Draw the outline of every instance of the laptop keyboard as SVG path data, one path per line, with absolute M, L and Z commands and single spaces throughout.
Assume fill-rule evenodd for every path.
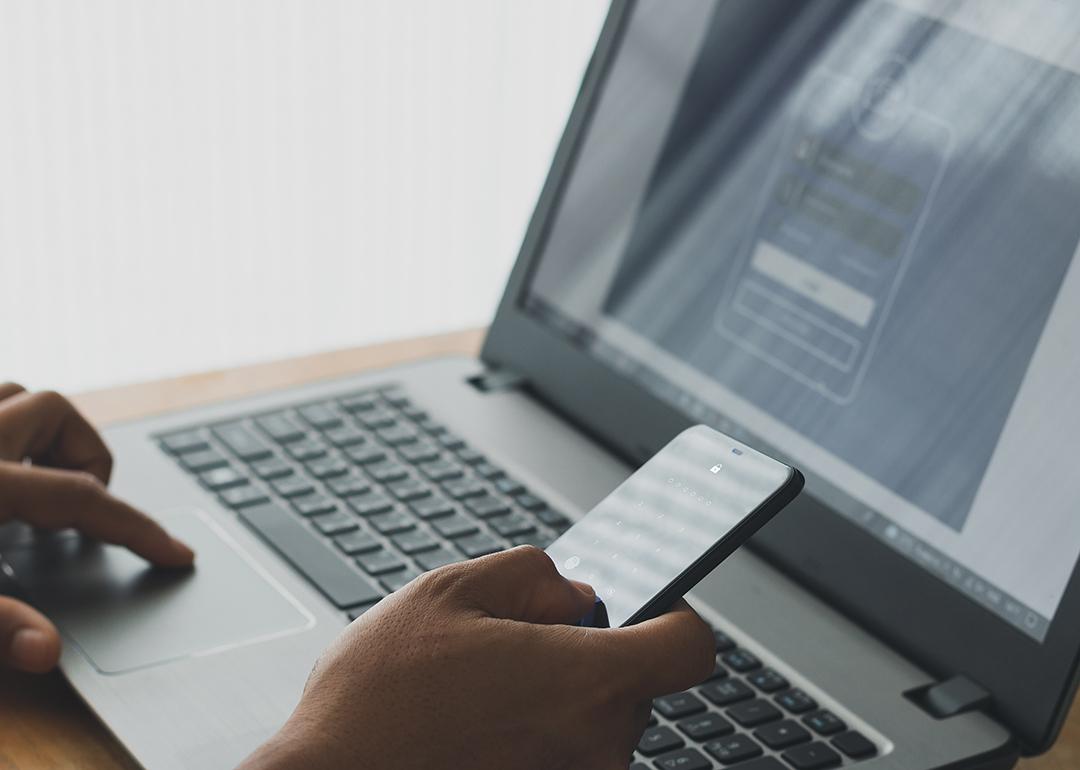
M 159 447 L 277 551 L 351 620 L 422 572 L 524 543 L 545 547 L 570 525 L 570 521 L 536 494 L 441 424 L 399 387 L 391 385 L 158 435 Z M 655 699 L 652 717 L 631 761 L 631 770 L 705 770 L 718 767 L 744 770 L 827 770 L 877 755 L 878 746 L 773 667 L 722 632 L 716 631 L 717 665 L 710 679 L 691 690 Z
M 296 569 L 351 619 L 425 570 L 527 543 L 544 548 L 571 524 L 567 518 L 432 417 L 396 386 L 387 386 L 157 436 L 161 448 L 281 554 Z
M 848 725 L 845 719 L 819 702 L 824 697 L 792 683 L 787 675 L 765 663 L 745 644 L 739 644 L 723 631 L 715 630 L 717 662 L 711 678 L 693 689 L 654 699 L 653 713 L 632 760 L 631 770 L 707 770 L 718 767 L 735 770 L 820 770 L 848 766 L 879 754 L 879 745 Z

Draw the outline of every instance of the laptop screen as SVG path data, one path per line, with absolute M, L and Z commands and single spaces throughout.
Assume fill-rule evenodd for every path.
M 1047 0 L 1031 3 L 877 1 L 792 4 L 769 0 L 669 2 L 646 0 L 635 6 L 592 112 L 523 301 L 526 312 L 695 419 L 787 459 L 805 470 L 808 492 L 1037 641 L 1043 641 L 1080 551 L 1080 356 L 1080 270 L 1073 265 L 1080 235 L 1080 5 Z

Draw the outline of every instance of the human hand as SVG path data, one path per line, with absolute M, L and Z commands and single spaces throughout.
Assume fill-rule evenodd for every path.
M 194 555 L 187 546 L 173 538 L 152 519 L 106 492 L 112 465 L 111 455 L 97 432 L 65 398 L 53 392 L 27 393 L 20 385 L 0 383 L 0 524 L 13 520 L 52 530 L 72 527 L 89 536 L 126 547 L 156 565 L 174 567 L 191 565 Z M 55 626 L 38 611 L 10 597 L 0 596 L 0 662 L 26 671 L 43 672 L 53 668 L 60 657 L 60 639 Z
M 626 770 L 632 752 L 647 723 L 653 697 L 685 689 L 706 679 L 714 667 L 714 641 L 710 630 L 684 601 L 658 618 L 628 628 L 598 629 L 570 625 L 586 614 L 595 601 L 591 588 L 562 578 L 545 552 L 525 546 L 424 574 L 353 622 L 322 655 L 309 678 L 301 701 L 283 729 L 242 766 L 248 768 L 410 768 L 530 769 L 591 768 Z

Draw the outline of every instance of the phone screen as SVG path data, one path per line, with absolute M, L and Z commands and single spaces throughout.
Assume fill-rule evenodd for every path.
M 790 481 L 793 471 L 789 467 L 707 426 L 695 426 L 679 434 L 546 550 L 563 576 L 590 584 L 606 607 L 608 626 L 617 627 L 632 621 L 673 583 L 724 540 L 734 540 L 725 556 L 751 534 L 757 527 L 739 527 Z

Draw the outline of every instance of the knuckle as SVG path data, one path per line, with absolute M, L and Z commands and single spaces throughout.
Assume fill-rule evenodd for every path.
M 31 397 L 37 400 L 47 411 L 57 411 L 69 409 L 70 404 L 64 396 L 57 391 L 53 390 L 46 390 L 34 393 Z
M 52 415 L 64 415 L 75 409 L 63 394 L 58 391 L 52 390 L 42 390 L 29 396 L 44 413 Z
M 98 498 L 103 492 L 103 487 L 100 481 L 93 475 L 87 472 L 79 471 L 71 471 L 68 480 L 69 491 L 78 499 L 82 500 Z
M 534 545 L 525 545 L 515 548 L 513 551 L 514 558 L 519 561 L 523 566 L 540 574 L 548 574 L 556 572 L 555 566 L 550 557 L 541 549 Z
M 0 383 L 0 390 L 10 391 L 12 395 L 25 392 L 26 388 L 20 384 L 12 381 L 8 381 Z
M 463 573 L 466 565 L 460 563 L 446 566 L 420 574 L 413 582 L 414 590 L 431 598 L 442 598 L 457 594 L 462 586 L 465 577 Z

